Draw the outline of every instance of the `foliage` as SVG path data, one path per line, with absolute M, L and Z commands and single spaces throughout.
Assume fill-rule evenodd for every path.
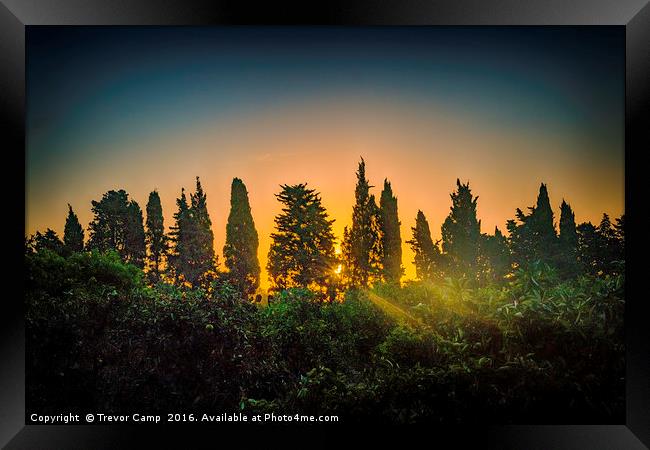
M 26 254 L 27 405 L 43 411 L 103 409 L 114 411 L 206 410 L 243 408 L 247 412 L 338 414 L 344 422 L 403 423 L 611 423 L 624 419 L 624 358 L 623 335 L 624 280 L 621 276 L 561 278 L 550 265 L 540 262 L 521 268 L 508 283 L 474 286 L 462 277 L 441 282 L 408 282 L 403 288 L 393 283 L 378 284 L 371 290 L 349 290 L 341 302 L 323 303 L 318 292 L 302 288 L 280 291 L 268 307 L 258 307 L 242 298 L 237 290 L 224 283 L 208 290 L 160 284 L 147 288 L 140 269 L 124 263 L 116 252 L 75 253 L 66 258 L 46 249 Z M 379 309 L 369 299 L 372 293 L 409 313 L 415 320 L 407 323 Z

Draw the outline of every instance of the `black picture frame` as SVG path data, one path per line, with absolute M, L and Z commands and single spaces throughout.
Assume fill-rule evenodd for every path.
M 491 0 L 431 0 L 331 2 L 292 4 L 275 2 L 254 6 L 245 1 L 227 3 L 216 0 L 103 0 L 0 0 L 0 107 L 5 175 L 2 179 L 7 207 L 3 223 L 9 224 L 4 234 L 12 237 L 4 250 L 17 260 L 12 266 L 17 273 L 4 281 L 18 288 L 13 293 L 5 289 L 0 319 L 0 444 L 10 449 L 35 448 L 99 448 L 148 447 L 153 433 L 169 447 L 178 437 L 184 441 L 182 448 L 195 448 L 188 441 L 206 432 L 223 436 L 224 428 L 205 429 L 151 426 L 128 427 L 122 426 L 25 425 L 25 389 L 23 297 L 20 293 L 23 246 L 24 222 L 14 219 L 25 205 L 16 187 L 25 182 L 25 36 L 27 27 L 46 25 L 255 25 L 259 24 L 344 25 L 587 25 L 612 25 L 625 27 L 626 41 L 625 197 L 627 222 L 626 320 L 626 422 L 619 425 L 503 426 L 430 428 L 422 431 L 436 442 L 443 438 L 453 439 L 455 445 L 479 441 L 482 448 L 597 449 L 641 449 L 650 447 L 650 340 L 648 336 L 648 300 L 643 289 L 645 266 L 641 254 L 647 242 L 647 230 L 643 230 L 644 203 L 648 197 L 644 185 L 643 150 L 650 150 L 649 128 L 650 48 L 650 6 L 646 0 Z M 333 437 L 338 431 L 331 424 L 316 430 Z M 411 431 L 401 428 L 402 437 Z M 289 432 L 286 428 L 281 433 L 286 437 Z

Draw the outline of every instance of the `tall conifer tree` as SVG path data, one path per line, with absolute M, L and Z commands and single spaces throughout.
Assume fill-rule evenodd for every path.
M 206 284 L 214 274 L 216 267 L 216 258 L 214 250 L 213 235 L 211 227 L 211 221 L 207 208 L 207 197 L 202 188 L 199 177 L 196 177 L 196 188 L 194 193 L 190 195 L 190 203 L 189 205 L 183 188 L 180 198 L 176 200 L 178 209 L 174 216 L 176 222 L 170 233 L 174 246 L 173 251 L 169 258 L 170 265 L 174 271 L 174 276 L 178 282 L 184 282 L 194 287 Z
M 416 275 L 418 279 L 425 280 L 433 280 L 442 277 L 442 256 L 437 244 L 433 242 L 428 222 L 423 212 L 419 210 L 416 217 L 416 226 L 411 228 L 412 232 L 412 239 L 407 242 L 415 254 L 414 264 L 416 268 Z
M 159 193 L 155 190 L 150 193 L 146 208 L 147 215 L 146 222 L 146 231 L 145 235 L 148 252 L 147 263 L 151 279 L 154 283 L 159 281 L 161 277 L 162 265 L 167 252 L 168 243 L 167 242 L 167 237 L 164 232 L 164 219 Z
M 145 236 L 142 211 L 137 202 L 131 200 L 127 207 L 124 252 L 125 261 L 138 267 L 143 268 L 146 255 Z
M 84 231 L 79 221 L 70 204 L 67 205 L 69 209 L 64 228 L 64 243 L 69 252 L 79 252 L 83 251 L 84 243 Z
M 475 276 L 478 255 L 480 236 L 480 222 L 477 218 L 477 203 L 478 197 L 473 197 L 468 183 L 463 185 L 457 178 L 457 190 L 450 195 L 452 202 L 449 214 L 442 226 L 442 248 L 447 257 L 452 269 L 457 272 Z
M 252 295 L 259 286 L 261 269 L 258 257 L 259 240 L 252 214 L 246 187 L 240 178 L 234 178 L 231 187 L 230 211 L 226 228 L 226 240 L 223 252 L 225 260 L 225 265 L 229 271 L 230 282 L 246 295 Z
M 370 194 L 370 186 L 365 174 L 365 162 L 362 158 L 357 171 L 357 184 L 355 190 L 355 204 L 353 208 L 352 223 L 350 231 L 350 259 L 349 264 L 351 283 L 356 286 L 366 286 L 378 276 L 380 271 L 381 257 L 380 218 L 379 209 L 376 204 L 374 196 Z
M 275 219 L 275 232 L 271 234 L 272 242 L 269 254 L 267 269 L 274 289 L 278 290 L 295 287 L 316 288 L 327 291 L 335 276 L 336 256 L 334 250 L 334 238 L 332 227 L 334 220 L 330 220 L 326 211 L 321 202 L 320 194 L 312 189 L 308 189 L 305 184 L 292 185 L 283 185 L 280 193 L 275 195 L 283 206 L 282 211 Z
M 399 283 L 404 271 L 402 264 L 402 246 L 398 214 L 397 199 L 393 194 L 391 183 L 385 179 L 380 199 L 381 225 L 382 255 L 382 270 L 383 278 L 386 282 L 393 283 Z
M 558 265 L 561 273 L 570 276 L 577 274 L 578 265 L 577 256 L 578 238 L 575 220 L 575 216 L 569 204 L 563 200 L 560 209 L 558 245 L 559 246 Z

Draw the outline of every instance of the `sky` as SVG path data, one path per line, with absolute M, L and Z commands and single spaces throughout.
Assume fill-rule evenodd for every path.
M 260 241 L 259 258 L 265 267 L 274 217 L 281 209 L 275 197 L 281 185 L 306 182 L 321 193 L 338 238 L 351 221 L 357 163 L 363 156 L 374 195 L 379 198 L 385 177 L 391 182 L 398 204 L 403 242 L 410 238 L 418 209 L 426 214 L 434 239 L 440 239 L 440 227 L 448 213 L 456 180 L 468 181 L 477 200 L 482 232 L 493 233 L 496 225 L 503 231 L 517 209 L 534 205 L 540 183 L 547 183 L 557 222 L 563 198 L 574 208 L 577 222 L 598 222 L 604 212 L 616 217 L 624 212 L 624 27 L 157 27 L 27 27 L 26 235 L 51 228 L 62 235 L 69 202 L 85 228 L 92 219 L 91 201 L 111 189 L 125 189 L 144 211 L 149 192 L 159 190 L 167 229 L 182 187 L 192 191 L 198 175 L 206 192 L 215 238 L 215 249 L 221 262 L 232 177 L 240 177 L 246 184 Z M 413 254 L 405 243 L 402 256 L 407 278 L 414 278 Z M 269 286 L 264 273 L 261 286 Z

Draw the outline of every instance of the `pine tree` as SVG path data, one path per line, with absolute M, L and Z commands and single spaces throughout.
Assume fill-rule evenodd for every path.
M 402 265 L 402 246 L 400 230 L 400 224 L 398 216 L 397 199 L 393 194 L 390 182 L 384 180 L 384 187 L 380 198 L 381 228 L 382 252 L 382 259 L 381 263 L 383 272 L 383 278 L 386 282 L 399 284 L 401 278 L 404 272 Z
M 460 274 L 475 275 L 477 262 L 480 237 L 480 222 L 477 218 L 476 210 L 478 197 L 473 197 L 468 183 L 463 185 L 457 178 L 457 191 L 451 194 L 452 205 L 450 209 L 450 213 L 442 225 L 442 248 L 449 260 L 452 270 Z
M 124 257 L 125 261 L 138 267 L 143 268 L 146 255 L 145 236 L 142 211 L 137 202 L 131 200 L 127 207 L 127 217 L 125 235 Z
M 145 236 L 148 253 L 147 260 L 147 265 L 149 272 L 151 281 L 155 283 L 161 280 L 162 265 L 168 249 L 167 237 L 164 232 L 164 221 L 162 208 L 159 193 L 155 190 L 149 194 L 146 210 L 147 215 L 146 220 L 146 229 Z
M 79 252 L 83 251 L 84 243 L 84 232 L 76 214 L 74 212 L 70 204 L 68 204 L 69 210 L 64 229 L 64 243 L 69 252 Z
M 442 277 L 443 270 L 442 261 L 442 256 L 437 244 L 433 242 L 428 222 L 422 211 L 419 210 L 416 217 L 416 226 L 411 228 L 412 232 L 412 239 L 407 242 L 415 254 L 414 262 L 417 278 L 423 280 L 434 280 Z
M 578 236 L 575 221 L 575 216 L 570 206 L 563 200 L 560 209 L 559 234 L 558 238 L 559 254 L 559 258 L 558 265 L 561 273 L 570 276 L 576 275 L 578 267 L 577 257 L 578 241 Z
M 273 289 L 280 290 L 294 287 L 311 288 L 327 291 L 335 275 L 336 256 L 334 250 L 334 236 L 331 228 L 334 220 L 330 220 L 326 211 L 321 202 L 320 194 L 312 189 L 308 189 L 304 183 L 296 185 L 283 185 L 280 193 L 275 196 L 283 206 L 282 212 L 275 219 L 275 232 L 271 234 L 272 241 L 267 266 Z
M 357 184 L 355 190 L 355 204 L 353 208 L 352 223 L 350 231 L 350 258 L 349 262 L 351 281 L 354 286 L 366 286 L 378 276 L 381 268 L 381 240 L 380 236 L 381 230 L 379 209 L 376 204 L 374 196 L 369 193 L 371 186 L 365 176 L 365 162 L 362 158 L 357 171 Z
M 259 286 L 261 270 L 258 255 L 259 240 L 252 215 L 247 190 L 241 179 L 234 177 L 231 187 L 230 211 L 226 228 L 226 241 L 223 250 L 225 265 L 228 269 L 230 282 L 246 295 L 253 295 Z

